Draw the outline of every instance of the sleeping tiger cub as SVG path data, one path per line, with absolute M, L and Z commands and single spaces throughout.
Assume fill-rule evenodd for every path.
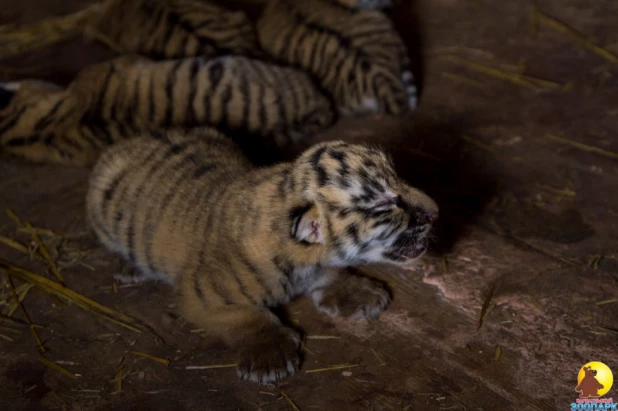
M 33 161 L 59 163 L 89 166 L 95 161 L 103 147 L 119 140 L 131 137 L 140 131 L 178 126 L 187 127 L 210 125 L 229 132 L 249 145 L 284 146 L 321 130 L 335 121 L 335 114 L 330 101 L 316 89 L 308 75 L 296 69 L 277 66 L 243 57 L 227 56 L 212 59 L 194 58 L 156 62 L 142 57 L 124 56 L 107 62 L 90 66 L 83 70 L 67 89 L 35 83 L 30 85 L 26 83 L 12 94 L 10 84 L 4 86 L 4 100 L 8 105 L 2 109 L 0 104 L 0 145 L 10 152 Z
M 92 173 L 87 198 L 87 219 L 102 243 L 139 267 L 142 279 L 160 279 L 173 284 L 179 294 L 181 311 L 187 319 L 207 332 L 220 336 L 238 351 L 237 372 L 241 378 L 259 382 L 278 381 L 295 372 L 299 365 L 299 334 L 282 324 L 268 309 L 302 295 L 311 296 L 318 310 L 330 316 L 361 317 L 378 315 L 389 303 L 389 294 L 378 281 L 348 273 L 340 268 L 382 261 L 408 268 L 424 254 L 429 230 L 438 213 L 438 207 L 431 198 L 398 178 L 389 159 L 382 151 L 365 146 L 333 141 L 313 146 L 292 162 L 264 168 L 254 168 L 231 140 L 211 129 L 194 129 L 187 133 L 174 132 L 147 135 L 122 142 L 112 147 L 101 156 Z
M 389 18 L 380 11 L 366 10 L 353 10 L 325 0 L 270 0 L 257 23 L 258 38 L 262 48 L 279 61 L 302 69 L 312 74 L 323 88 L 332 96 L 341 115 L 355 115 L 368 113 L 405 114 L 417 107 L 417 92 L 406 47 Z M 363 2 L 349 2 L 358 4 Z
M 157 59 L 169 59 L 198 56 L 211 57 L 232 54 L 251 56 L 256 56 L 259 49 L 254 27 L 244 12 L 227 10 L 217 5 L 199 0 L 108 0 L 102 15 L 86 29 L 86 34 L 90 33 L 123 52 L 138 54 Z

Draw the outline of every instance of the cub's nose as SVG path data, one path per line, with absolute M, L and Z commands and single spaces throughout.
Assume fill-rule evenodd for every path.
M 427 223 L 432 224 L 438 219 L 439 215 L 439 213 L 437 212 L 428 212 L 424 214 L 425 219 Z

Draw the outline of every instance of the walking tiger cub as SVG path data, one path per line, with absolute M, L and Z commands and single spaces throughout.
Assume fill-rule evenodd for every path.
M 330 101 L 316 89 L 308 75 L 296 69 L 278 66 L 238 56 L 226 56 L 210 59 L 200 57 L 174 60 L 157 61 L 135 56 L 122 56 L 108 62 L 93 65 L 84 69 L 66 89 L 38 82 L 4 85 L 0 98 L 4 101 L 5 107 L 0 106 L 0 144 L 7 151 L 36 162 L 52 162 L 76 165 L 92 165 L 104 147 L 147 130 L 180 127 L 212 126 L 253 144 L 255 139 L 267 146 L 274 145 L 283 147 L 324 129 L 335 121 L 335 114 Z
M 380 283 L 365 277 L 350 275 L 341 267 L 383 262 L 409 267 L 424 254 L 428 235 L 439 209 L 431 198 L 398 178 L 389 159 L 382 151 L 365 146 L 333 141 L 313 146 L 292 162 L 264 168 L 254 168 L 230 139 L 211 129 L 195 129 L 189 132 L 145 135 L 116 144 L 103 154 L 94 168 L 87 197 L 87 218 L 102 243 L 139 267 L 142 278 L 161 279 L 176 286 L 183 315 L 195 325 L 221 337 L 237 350 L 237 372 L 241 378 L 263 383 L 278 381 L 295 372 L 299 366 L 299 335 L 284 325 L 268 309 L 302 295 L 311 296 L 318 310 L 330 316 L 361 317 L 378 315 L 389 303 L 389 294 Z
M 417 92 L 406 47 L 390 20 L 384 13 L 374 10 L 358 10 L 347 8 L 326 0 L 270 0 L 257 23 L 258 38 L 262 48 L 279 62 L 300 68 L 312 74 L 325 91 L 331 95 L 341 115 L 356 115 L 370 113 L 383 113 L 397 115 L 408 113 L 417 107 Z M 353 1 L 348 3 L 358 4 L 371 2 Z

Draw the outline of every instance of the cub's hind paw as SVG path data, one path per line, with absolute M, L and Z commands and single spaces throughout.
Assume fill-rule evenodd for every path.
M 240 347 L 238 352 L 237 373 L 241 380 L 249 380 L 259 383 L 269 383 L 281 381 L 289 376 L 293 375 L 298 369 L 300 364 L 300 356 L 298 350 L 300 343 L 299 335 L 290 328 L 280 326 L 268 328 L 246 339 L 244 345 Z
M 315 291 L 312 296 L 316 307 L 319 311 L 331 317 L 343 316 L 352 319 L 358 319 L 368 317 L 376 317 L 386 308 L 390 301 L 390 296 L 383 284 L 375 280 L 369 278 L 357 276 L 349 276 L 344 280 L 336 282 L 326 288 Z

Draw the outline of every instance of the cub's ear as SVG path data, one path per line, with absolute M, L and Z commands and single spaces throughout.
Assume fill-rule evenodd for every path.
M 309 244 L 324 244 L 324 223 L 318 208 L 313 204 L 307 204 L 293 208 L 290 212 L 291 237 L 302 243 Z

